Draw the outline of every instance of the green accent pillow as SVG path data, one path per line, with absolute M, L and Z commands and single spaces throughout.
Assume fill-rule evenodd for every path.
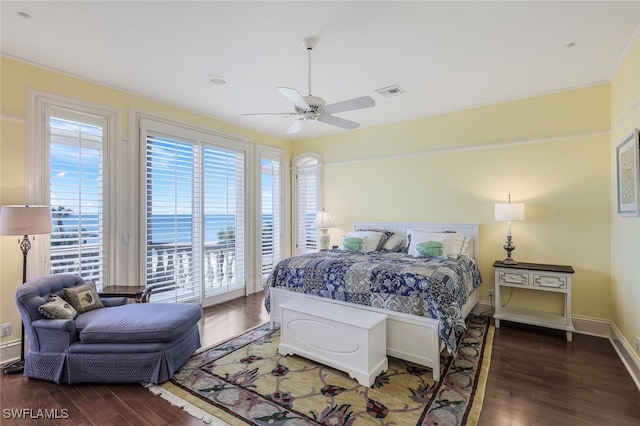
M 418 253 L 425 256 L 436 257 L 442 256 L 444 251 L 444 247 L 442 242 L 436 241 L 426 241 L 416 245 L 416 249 Z
M 95 284 L 96 283 L 90 282 L 83 285 L 75 287 L 63 289 L 64 297 L 73 307 L 77 312 L 79 314 L 95 309 L 103 308 L 104 306 L 97 292 Z
M 58 296 L 53 294 L 46 303 L 42 305 L 38 308 L 39 312 L 49 319 L 73 319 L 77 316 L 77 311 L 67 302 Z
M 344 238 L 343 239 L 343 247 L 348 250 L 353 252 L 360 251 L 362 250 L 363 246 L 363 240 L 362 238 L 352 237 L 346 237 Z

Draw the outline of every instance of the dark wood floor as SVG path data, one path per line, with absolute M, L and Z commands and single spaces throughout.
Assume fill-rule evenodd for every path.
M 640 425 L 640 393 L 608 340 L 574 333 L 573 343 L 564 341 L 564 333 L 503 322 L 503 326 L 495 333 L 491 364 L 480 422 L 482 426 L 519 425 Z M 63 385 L 16 376 L 0 376 L 0 425 L 48 424 L 52 425 L 198 425 L 202 423 L 139 385 L 101 385 L 97 384 Z M 262 293 L 207 308 L 201 326 L 202 344 L 206 347 L 223 341 L 268 320 L 268 316 L 262 305 Z M 38 414 L 38 409 L 57 410 L 61 416 L 68 412 L 68 419 L 50 420 L 16 420 L 8 418 L 11 410 L 30 409 L 33 416 Z

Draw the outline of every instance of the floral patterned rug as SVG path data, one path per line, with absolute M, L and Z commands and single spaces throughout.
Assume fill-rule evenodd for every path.
M 459 338 L 459 350 L 457 359 L 442 353 L 441 382 L 434 383 L 430 369 L 389 356 L 389 368 L 378 376 L 371 387 L 361 386 L 347 374 L 298 356 L 280 356 L 277 350 L 281 331 L 272 329 L 266 324 L 224 343 L 197 353 L 167 382 L 161 385 L 147 385 L 152 391 L 208 423 L 238 425 L 406 425 L 474 425 L 478 422 L 490 360 L 493 331 L 489 318 L 471 315 L 467 320 L 467 330 Z

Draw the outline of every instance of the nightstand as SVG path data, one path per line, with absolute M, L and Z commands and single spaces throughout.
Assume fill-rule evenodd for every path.
M 566 331 L 566 340 L 571 342 L 574 329 L 572 321 L 571 308 L 572 275 L 575 271 L 571 266 L 530 263 L 520 262 L 514 265 L 503 264 L 500 260 L 493 263 L 495 271 L 495 311 L 494 316 L 496 329 L 500 327 L 500 320 L 505 320 L 539 326 L 547 327 Z M 502 305 L 502 291 L 504 287 L 521 288 L 530 291 L 543 291 L 560 293 L 564 294 L 564 312 L 560 314 L 541 310 Z

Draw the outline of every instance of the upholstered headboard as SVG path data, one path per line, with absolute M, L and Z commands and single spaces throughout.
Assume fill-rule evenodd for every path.
M 472 238 L 470 257 L 478 261 L 479 247 L 479 224 L 432 223 L 416 222 L 412 223 L 404 222 L 354 222 L 354 230 L 361 229 L 382 229 L 394 232 L 401 235 L 405 238 L 405 247 L 407 244 L 407 230 L 412 229 L 416 231 L 433 232 L 455 232 L 463 235 Z

